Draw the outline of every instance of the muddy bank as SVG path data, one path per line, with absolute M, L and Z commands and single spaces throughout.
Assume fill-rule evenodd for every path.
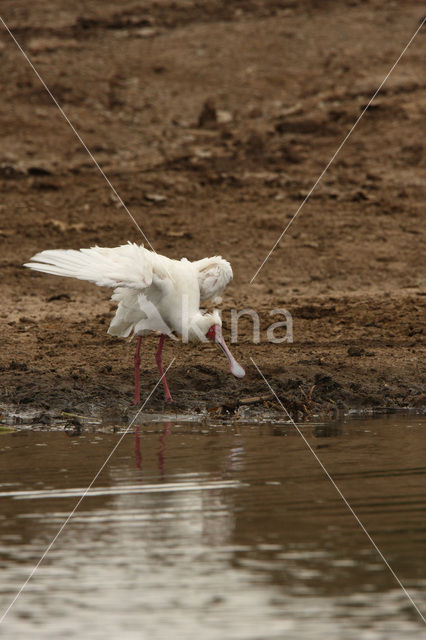
M 167 377 L 179 412 L 238 410 L 241 402 L 270 392 L 250 361 L 254 359 L 293 416 L 328 415 L 346 408 L 425 407 L 424 336 L 422 323 L 426 290 L 422 218 L 425 160 L 423 139 L 426 93 L 423 70 L 425 35 L 420 33 L 347 144 L 252 285 L 250 279 L 423 17 L 417 3 L 408 1 L 391 7 L 377 1 L 358 3 L 234 3 L 165 3 L 140 6 L 106 3 L 88 9 L 79 3 L 46 5 L 38 0 L 25 7 L 6 2 L 2 13 L 157 251 L 176 258 L 221 254 L 232 262 L 235 277 L 223 300 L 224 334 L 230 333 L 230 309 L 254 308 L 261 318 L 260 344 L 252 344 L 250 320 L 242 318 L 235 354 L 248 372 L 244 380 L 233 380 L 221 355 L 213 345 L 166 344 L 164 362 L 177 357 Z M 132 358 L 134 345 L 105 335 L 113 309 L 106 291 L 84 283 L 29 273 L 20 265 L 40 249 L 112 246 L 142 238 L 8 36 L 1 31 L 0 170 L 1 310 L 0 403 L 54 412 L 127 411 L 132 395 Z M 293 315 L 294 342 L 271 346 L 266 337 L 270 309 L 285 308 Z M 142 359 L 142 384 L 145 398 L 157 381 L 154 337 L 146 339 Z M 156 390 L 146 410 L 163 410 L 162 391 Z M 272 399 L 260 399 L 247 405 L 277 408 Z
M 394 300 L 389 296 L 376 299 L 377 307 L 374 314 L 364 298 L 334 300 L 333 305 L 321 298 L 309 298 L 309 304 L 302 304 L 300 298 L 290 301 L 288 308 L 292 313 L 295 329 L 293 343 L 271 344 L 267 341 L 253 345 L 251 320 L 240 320 L 239 343 L 233 346 L 233 351 L 246 369 L 246 377 L 238 381 L 229 373 L 226 360 L 213 344 L 184 344 L 167 341 L 164 352 L 165 365 L 176 358 L 167 376 L 175 402 L 172 409 L 181 412 L 205 412 L 235 414 L 240 407 L 254 409 L 263 408 L 280 410 L 279 405 L 252 364 L 250 357 L 256 362 L 287 409 L 298 419 L 318 414 L 333 416 L 336 412 L 351 409 L 425 407 L 424 383 L 418 352 L 422 342 L 422 333 L 412 328 L 420 326 L 421 296 L 406 294 L 403 299 L 405 312 L 402 319 L 398 314 L 401 298 Z M 135 343 L 112 338 L 105 334 L 110 311 L 93 315 L 89 305 L 109 305 L 105 300 L 94 301 L 54 300 L 38 309 L 43 319 L 38 320 L 33 299 L 33 319 L 26 315 L 8 323 L 10 339 L 17 347 L 11 360 L 2 364 L 2 376 L 5 383 L 1 401 L 24 407 L 38 407 L 49 411 L 88 412 L 129 411 L 133 392 L 133 352 Z M 142 359 L 142 397 L 146 398 L 159 379 L 154 359 L 157 339 L 153 336 L 144 340 Z M 149 400 L 145 411 L 170 410 L 164 401 L 161 384 Z M 261 314 L 261 337 L 269 323 L 267 311 Z M 54 307 L 56 313 L 46 314 L 45 307 Z M 18 344 L 27 347 L 19 353 Z M 227 331 L 225 311 L 224 333 Z M 81 319 L 71 318 L 81 314 Z

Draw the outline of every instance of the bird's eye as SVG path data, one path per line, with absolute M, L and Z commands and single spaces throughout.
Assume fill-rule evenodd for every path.
M 215 338 L 215 325 L 212 325 L 209 329 L 206 335 L 207 338 L 211 340 L 214 340 Z

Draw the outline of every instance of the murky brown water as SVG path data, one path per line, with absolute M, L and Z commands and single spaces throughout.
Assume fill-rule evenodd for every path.
M 73 638 L 94 639 L 254 639 L 394 639 L 423 637 L 426 627 L 292 426 L 252 425 L 205 426 L 171 423 L 142 426 L 126 436 L 111 460 L 0 627 L 1 637 L 43 639 Z M 422 611 L 426 614 L 426 419 L 416 416 L 353 420 L 325 426 L 304 426 L 303 432 Z M 87 432 L 71 437 L 62 432 L 21 431 L 0 434 L 0 617 L 119 438 L 117 433 Z

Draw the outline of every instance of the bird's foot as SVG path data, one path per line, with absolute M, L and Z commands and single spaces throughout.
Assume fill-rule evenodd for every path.
M 168 396 L 166 393 L 165 398 L 165 402 L 169 403 L 173 403 L 174 402 L 172 397 L 169 393 Z

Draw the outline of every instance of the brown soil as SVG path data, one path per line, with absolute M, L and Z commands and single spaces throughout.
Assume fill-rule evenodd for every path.
M 269 393 L 249 358 L 253 357 L 284 403 L 297 416 L 343 408 L 426 406 L 421 361 L 424 338 L 422 316 L 426 292 L 426 276 L 422 272 L 422 209 L 424 205 L 426 85 L 424 76 L 425 34 L 421 31 L 253 284 L 250 279 L 419 24 L 424 10 L 417 1 L 384 1 L 173 0 L 137 3 L 34 0 L 30 3 L 4 0 L 1 14 L 158 252 L 188 260 L 221 253 L 234 265 L 234 280 L 223 301 L 224 333 L 229 333 L 230 308 L 254 307 L 262 317 L 261 344 L 251 344 L 251 322 L 241 320 L 240 340 L 233 350 L 248 372 L 243 380 L 233 379 L 215 345 L 166 344 L 165 362 L 177 357 L 167 377 L 179 412 L 224 406 L 233 411 L 243 398 Z M 0 150 L 2 306 L 1 401 L 6 404 L 51 410 L 87 411 L 129 406 L 132 393 L 132 356 L 134 344 L 105 335 L 113 307 L 106 291 L 86 283 L 31 273 L 20 266 L 37 251 L 48 248 L 78 248 L 97 244 L 109 247 L 142 238 L 7 32 L 0 26 L 1 97 L 0 102 Z M 266 339 L 270 308 L 285 307 L 294 317 L 294 344 L 271 345 Z M 153 357 L 156 337 L 145 339 L 142 381 L 145 396 L 159 379 Z M 164 406 L 159 388 L 146 408 L 156 412 Z

